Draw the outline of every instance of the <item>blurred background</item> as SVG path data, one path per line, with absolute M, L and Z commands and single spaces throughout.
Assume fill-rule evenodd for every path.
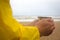
M 23 16 L 21 15 L 26 16 L 60 16 L 60 0 L 11 0 L 11 4 L 13 11 L 13 15 L 16 16 L 14 15 L 18 15 Z
M 41 40 L 60 40 L 60 0 L 12 0 L 10 1 L 13 13 L 14 18 L 19 22 L 25 24 L 29 23 L 36 19 L 38 19 L 38 17 L 52 17 L 54 19 L 55 23 L 55 27 L 56 27 L 53 33 L 49 36 L 41 37 Z

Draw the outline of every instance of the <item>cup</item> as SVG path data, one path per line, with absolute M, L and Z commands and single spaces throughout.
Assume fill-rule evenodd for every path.
M 40 17 L 39 15 L 38 19 L 42 20 L 43 19 L 52 19 L 52 17 Z

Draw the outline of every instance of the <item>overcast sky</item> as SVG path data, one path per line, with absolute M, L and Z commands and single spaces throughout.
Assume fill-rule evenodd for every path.
M 25 15 L 32 16 L 60 16 L 60 0 L 11 0 L 11 4 L 13 11 L 13 15 L 24 15 L 27 16 Z

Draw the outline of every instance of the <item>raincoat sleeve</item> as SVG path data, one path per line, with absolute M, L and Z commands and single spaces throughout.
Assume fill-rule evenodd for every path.
M 32 26 L 21 26 L 24 28 L 20 28 L 21 30 L 21 32 L 22 36 L 21 34 L 22 40 L 40 40 L 40 36 L 39 32 L 37 28 Z
M 40 35 L 39 30 L 35 27 L 31 26 L 27 26 L 27 27 L 22 25 L 22 24 L 17 22 L 13 17 L 12 14 L 12 10 L 10 6 L 9 0 L 0 0 L 0 40 L 20 40 L 18 39 L 23 40 L 39 40 L 40 39 Z

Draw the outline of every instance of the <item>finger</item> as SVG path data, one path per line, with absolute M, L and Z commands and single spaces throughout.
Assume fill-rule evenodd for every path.
M 55 26 L 52 26 L 50 30 L 54 30 L 55 28 Z
M 54 20 L 52 19 L 45 19 L 49 22 L 54 22 Z
M 54 23 L 52 22 L 48 22 L 48 25 L 53 26 L 54 26 Z

